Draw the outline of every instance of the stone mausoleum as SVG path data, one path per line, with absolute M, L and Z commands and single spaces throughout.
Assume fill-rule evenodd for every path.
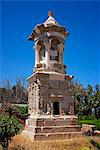
M 24 131 L 22 131 L 33 140 L 43 140 L 62 139 L 69 138 L 78 135 L 76 136 L 80 135 L 80 128 L 77 124 L 77 118 L 74 114 L 74 100 L 72 96 L 72 81 L 71 81 L 73 77 L 72 75 L 67 75 L 66 71 L 66 67 L 64 64 L 64 48 L 65 38 L 69 35 L 68 31 L 55 20 L 51 11 L 49 11 L 48 14 L 48 18 L 45 22 L 41 24 L 37 24 L 33 30 L 31 36 L 30 34 L 29 39 L 30 41 L 34 41 L 35 59 L 35 65 L 33 73 L 28 79 L 29 84 L 28 93 L 28 97 L 29 117 L 26 121 L 26 126 Z

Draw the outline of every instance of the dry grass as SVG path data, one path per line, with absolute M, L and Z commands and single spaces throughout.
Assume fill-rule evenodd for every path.
M 76 138 L 67 140 L 52 141 L 38 142 L 32 142 L 27 138 L 21 135 L 18 135 L 14 137 L 12 142 L 9 146 L 8 150 L 80 150 L 84 147 L 88 147 L 89 149 L 91 146 L 91 150 L 97 150 L 89 143 L 89 139 L 85 137 Z M 100 137 L 99 139 L 95 139 L 98 141 L 100 140 Z
M 100 144 L 100 137 L 99 136 L 95 136 L 93 137 L 89 137 L 89 140 L 93 140 L 99 144 Z

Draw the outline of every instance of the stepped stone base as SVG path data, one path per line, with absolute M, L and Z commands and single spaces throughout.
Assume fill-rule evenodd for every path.
M 72 138 L 80 136 L 82 133 L 81 134 L 81 129 L 79 125 L 77 125 L 77 117 L 74 115 L 57 116 L 45 115 L 41 115 L 37 116 L 33 115 L 33 116 L 31 115 L 29 119 L 26 120 L 26 123 L 25 130 L 21 133 L 27 136 L 33 141 L 37 141 L 54 140 L 60 140 Z
M 35 136 L 34 140 L 37 141 L 42 141 L 55 140 L 63 140 L 72 138 L 77 137 L 79 137 L 81 134 L 81 132 L 60 132 L 58 133 L 52 133 L 44 134 L 46 133 L 40 134 L 35 134 Z

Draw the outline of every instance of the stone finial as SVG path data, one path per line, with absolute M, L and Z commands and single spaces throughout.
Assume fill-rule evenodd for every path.
M 48 13 L 48 17 L 53 16 L 53 15 L 52 11 L 49 11 Z

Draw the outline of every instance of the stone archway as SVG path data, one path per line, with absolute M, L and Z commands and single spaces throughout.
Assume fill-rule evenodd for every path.
M 51 40 L 50 54 L 50 60 L 60 61 L 59 60 L 59 53 L 57 45 L 61 43 L 60 42 L 59 40 L 54 38 L 54 39 Z

